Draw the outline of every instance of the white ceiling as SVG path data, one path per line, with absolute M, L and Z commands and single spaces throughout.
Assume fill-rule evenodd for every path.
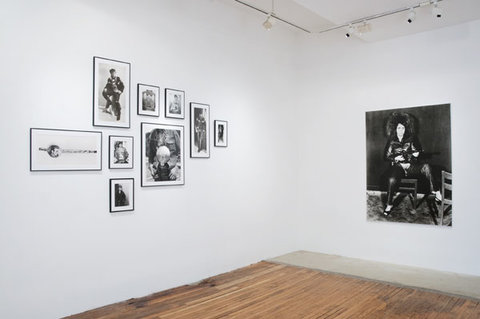
M 386 12 L 417 5 L 429 0 L 299 0 L 275 0 L 275 14 L 280 17 L 301 27 L 316 33 L 329 28 L 366 17 Z M 438 3 L 443 11 L 443 17 L 439 19 L 432 16 L 432 6 L 430 5 L 416 9 L 416 20 L 410 24 L 406 23 L 408 13 L 404 12 L 370 21 L 372 31 L 361 36 L 364 41 L 372 42 L 422 32 L 474 20 L 480 19 L 480 0 L 444 0 Z M 268 13 L 271 9 L 272 0 L 241 0 Z M 330 32 L 346 33 L 344 29 Z M 252 10 L 252 15 L 260 12 Z

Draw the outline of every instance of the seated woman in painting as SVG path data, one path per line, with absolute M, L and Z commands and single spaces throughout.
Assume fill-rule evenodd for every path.
M 399 183 L 402 178 L 416 178 L 425 180 L 429 188 L 429 192 L 435 194 L 435 199 L 441 201 L 441 196 L 440 192 L 434 190 L 434 184 L 432 172 L 430 165 L 426 163 L 422 163 L 418 160 L 420 155 L 423 151 L 421 144 L 415 134 L 413 119 L 408 113 L 403 113 L 393 112 L 387 122 L 387 133 L 389 137 L 385 149 L 384 155 L 386 160 L 390 162 L 390 166 L 387 173 L 388 181 L 387 204 L 383 213 L 386 217 L 390 214 L 393 206 L 393 198 L 398 188 Z

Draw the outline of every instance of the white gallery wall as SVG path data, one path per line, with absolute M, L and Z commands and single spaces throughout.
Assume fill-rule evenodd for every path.
M 3 113 L 0 128 L 5 154 L 1 157 L 0 228 L 0 318 L 56 318 L 195 281 L 298 249 L 292 239 L 296 231 L 295 171 L 291 169 L 297 156 L 288 145 L 296 143 L 291 115 L 291 87 L 294 35 L 281 27 L 269 34 L 258 29 L 263 19 L 230 1 L 190 0 L 135 1 L 119 0 L 47 0 L 15 1 L 2 1 L 0 6 L 1 54 L 2 64 L 0 94 Z M 187 101 L 211 104 L 211 126 L 214 119 L 229 120 L 229 147 L 216 149 L 211 143 L 211 159 L 189 159 L 189 138 L 186 142 L 185 186 L 140 188 L 140 122 L 149 122 L 185 125 L 185 137 L 189 136 L 188 110 L 186 120 L 165 120 L 163 115 L 159 118 L 136 116 L 136 86 L 138 82 L 185 90 Z M 103 131 L 103 170 L 99 172 L 29 172 L 29 131 L 33 127 Z M 131 62 L 131 90 L 132 124 L 130 129 L 92 127 L 93 55 Z M 135 136 L 134 170 L 108 170 L 107 140 L 110 134 Z M 135 212 L 109 214 L 109 178 L 135 178 Z
M 478 250 L 480 219 L 478 204 L 480 172 L 477 166 L 480 156 L 479 140 L 480 62 L 478 56 L 480 49 L 480 21 L 473 22 L 438 30 L 376 43 L 366 43 L 353 38 L 341 42 L 341 32 L 305 39 L 300 60 L 303 64 L 300 69 L 303 86 L 301 105 L 303 117 L 299 118 L 303 155 L 301 161 L 306 170 L 299 180 L 299 211 L 302 216 L 301 249 L 325 253 L 468 274 L 480 275 L 480 257 Z M 366 209 L 366 150 L 365 111 L 440 104 L 451 103 L 453 194 L 453 227 L 439 227 L 424 225 L 378 222 L 367 222 Z

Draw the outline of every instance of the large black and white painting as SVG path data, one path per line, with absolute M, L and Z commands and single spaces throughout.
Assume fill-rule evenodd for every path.
M 383 221 L 452 226 L 451 186 L 452 180 L 450 104 L 436 105 L 366 112 L 367 179 L 367 219 L 371 221 Z
M 141 182 L 143 187 L 148 186 L 184 185 L 184 127 L 175 125 L 166 125 L 150 123 L 141 123 L 142 145 L 142 178 Z
M 30 131 L 30 171 L 71 171 L 102 170 L 102 132 L 54 129 L 32 128 Z
M 93 126 L 104 126 L 130 128 L 130 63 L 103 58 L 98 57 L 94 57 L 94 86 L 93 109 Z

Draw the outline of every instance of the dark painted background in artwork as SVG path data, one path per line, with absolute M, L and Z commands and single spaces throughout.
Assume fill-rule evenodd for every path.
M 452 172 L 451 157 L 451 135 L 450 104 L 404 108 L 378 111 L 366 112 L 367 178 L 367 190 L 386 190 L 386 179 L 384 174 L 390 164 L 384 160 L 384 150 L 387 142 L 386 123 L 392 112 L 407 112 L 415 118 L 416 126 L 416 132 L 425 153 L 421 160 L 430 164 L 433 168 L 435 181 L 438 183 L 440 178 L 440 173 L 442 169 Z

